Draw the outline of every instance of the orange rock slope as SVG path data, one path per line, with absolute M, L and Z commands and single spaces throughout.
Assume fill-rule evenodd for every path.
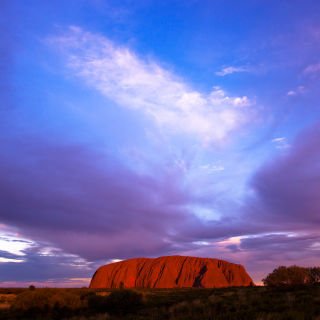
M 242 265 L 235 264 L 216 259 L 179 256 L 167 256 L 153 259 L 145 258 L 136 258 L 113 263 L 105 265 L 99 268 L 93 276 L 90 284 L 90 288 L 171 288 L 200 287 L 204 288 L 236 286 L 249 286 L 253 285 L 253 281 L 247 273 Z

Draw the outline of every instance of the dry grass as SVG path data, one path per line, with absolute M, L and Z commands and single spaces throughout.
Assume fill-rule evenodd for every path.
M 96 292 L 96 295 L 99 296 L 104 296 L 102 297 L 108 296 L 112 293 L 110 292 Z
M 0 309 L 6 309 L 10 308 L 11 304 L 12 304 L 16 297 L 16 294 L 8 293 L 10 294 L 0 294 Z
M 128 297 L 120 295 L 113 303 L 109 296 L 111 292 L 121 292 L 118 290 L 66 289 L 36 289 L 32 291 L 25 289 L 18 292 L 7 289 L 0 290 L 0 320 L 33 320 L 37 319 L 48 320 L 56 319 L 83 320 L 107 320 L 111 319 L 126 320 L 253 320 L 320 320 L 320 285 L 306 286 L 275 288 L 258 287 L 240 288 L 198 289 L 142 289 L 136 290 L 142 297 L 142 304 L 131 312 L 124 312 L 128 305 Z M 17 302 L 27 295 L 31 300 L 27 300 L 25 304 L 27 308 L 7 308 L 17 306 Z M 34 306 L 36 292 L 39 297 L 39 303 L 43 303 L 44 299 L 48 298 L 48 307 Z M 78 298 L 75 303 L 71 297 Z M 56 300 L 56 296 L 61 297 Z

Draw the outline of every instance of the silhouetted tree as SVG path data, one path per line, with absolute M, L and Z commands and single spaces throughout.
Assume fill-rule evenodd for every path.
M 289 267 L 281 266 L 273 270 L 267 277 L 262 280 L 266 286 L 276 286 L 295 285 L 299 285 L 319 283 L 320 279 L 320 268 L 306 268 L 293 265 Z
M 309 283 L 308 270 L 305 268 L 297 266 L 291 266 L 287 268 L 288 276 L 288 284 L 291 285 L 298 285 L 305 284 Z
M 313 268 L 308 268 L 309 281 L 313 284 L 320 283 L 320 267 L 311 267 Z

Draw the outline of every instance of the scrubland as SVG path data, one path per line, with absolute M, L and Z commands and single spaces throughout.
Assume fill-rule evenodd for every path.
M 320 285 L 310 286 L 260 287 L 244 287 L 213 289 L 153 289 L 129 290 L 125 289 L 111 290 L 75 289 L 49 289 L 45 288 L 19 289 L 0 289 L 0 320 L 28 319 L 33 320 L 41 319 L 46 320 L 57 319 L 80 320 L 134 319 L 141 320 L 147 319 L 158 320 L 179 320 L 208 319 L 217 320 L 228 319 L 247 320 L 251 319 L 268 320 L 284 320 L 295 319 L 300 320 L 315 319 L 320 320 Z

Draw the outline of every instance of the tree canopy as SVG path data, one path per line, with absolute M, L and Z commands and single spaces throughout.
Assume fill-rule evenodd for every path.
M 314 267 L 308 268 L 294 265 L 288 267 L 280 266 L 272 271 L 267 277 L 262 280 L 265 286 L 275 286 L 296 285 L 302 285 L 315 284 L 320 282 L 320 267 Z

